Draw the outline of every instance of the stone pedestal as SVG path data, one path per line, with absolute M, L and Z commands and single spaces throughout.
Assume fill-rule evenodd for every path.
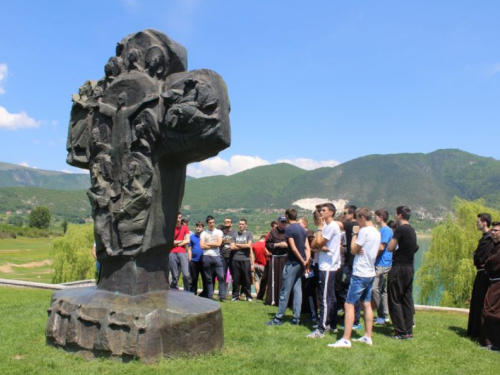
M 47 343 L 62 347 L 68 351 L 79 353 L 89 359 L 97 357 L 114 357 L 123 361 L 138 358 L 145 362 L 154 362 L 163 356 L 172 357 L 188 354 L 198 354 L 223 349 L 223 328 L 222 314 L 219 303 L 195 296 L 191 293 L 175 290 L 157 291 L 133 296 L 95 289 L 97 287 L 90 287 L 59 291 L 53 294 L 46 331 Z

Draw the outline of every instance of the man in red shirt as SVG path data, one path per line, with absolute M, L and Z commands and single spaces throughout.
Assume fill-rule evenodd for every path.
M 186 252 L 185 245 L 189 244 L 190 240 L 190 233 L 188 227 L 184 225 L 181 225 L 182 215 L 179 211 L 174 234 L 174 246 L 170 252 L 169 257 L 169 269 L 171 273 L 171 279 L 170 288 L 174 289 L 178 289 L 178 282 L 181 271 L 183 275 L 184 290 L 189 292 L 190 288 L 191 278 L 189 272 L 189 260 Z
M 258 295 L 260 288 L 260 282 L 263 276 L 265 267 L 267 263 L 267 252 L 265 248 L 265 235 L 260 237 L 260 240 L 252 245 L 252 250 L 254 254 L 254 280 L 256 292 Z

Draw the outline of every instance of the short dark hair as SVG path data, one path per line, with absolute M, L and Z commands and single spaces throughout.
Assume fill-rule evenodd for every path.
M 215 218 L 213 216 L 209 215 L 206 217 L 206 223 L 207 223 L 211 220 L 215 220 Z
M 383 220 L 384 224 L 385 222 L 386 224 L 389 217 L 389 212 L 383 209 L 379 209 L 375 211 L 375 215 L 379 217 Z
M 275 225 L 278 225 L 278 222 L 274 220 L 270 222 L 272 223 L 270 225 L 272 229 Z
M 387 226 L 393 230 L 395 230 L 397 227 L 397 223 L 396 225 L 395 221 L 391 220 L 387 222 Z
M 411 210 L 409 207 L 405 206 L 400 206 L 396 208 L 396 214 L 401 216 L 403 220 L 409 220 L 411 215 Z
M 345 206 L 344 209 L 345 210 L 347 209 L 348 214 L 355 214 L 357 210 L 357 207 L 354 205 L 347 205 L 349 206 Z
M 288 208 L 285 213 L 289 220 L 291 220 L 295 221 L 297 218 L 297 210 L 296 210 L 293 208 Z
M 368 208 L 364 207 L 359 209 L 356 211 L 356 217 L 359 218 L 361 217 L 367 220 L 367 221 L 371 221 L 373 216 L 373 214 L 371 210 Z
M 194 225 L 196 226 L 200 226 L 204 227 L 204 223 L 200 221 L 199 221 Z
M 500 226 L 500 221 L 494 221 L 496 222 L 492 222 L 492 224 L 491 224 L 493 227 Z
M 321 205 L 322 207 L 323 209 L 323 207 L 327 208 L 331 213 L 332 211 L 334 216 L 336 213 L 336 207 L 332 204 L 334 203 L 325 203 Z
M 480 221 L 486 222 L 487 223 L 487 227 L 491 227 L 492 223 L 492 218 L 490 214 L 488 213 L 481 213 L 477 215 L 477 218 L 481 220 Z
M 246 218 L 240 218 L 239 221 L 241 221 L 245 222 L 246 225 L 247 223 L 247 222 Z
M 225 217 L 224 220 L 230 220 L 232 224 L 233 221 L 231 217 Z
M 190 222 L 188 220 L 183 218 L 182 220 L 181 218 L 181 224 L 187 224 Z

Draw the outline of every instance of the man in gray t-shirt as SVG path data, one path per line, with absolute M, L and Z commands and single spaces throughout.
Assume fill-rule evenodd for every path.
M 233 294 L 232 301 L 238 301 L 240 296 L 240 286 L 248 301 L 252 301 L 251 290 L 251 272 L 253 271 L 254 263 L 253 255 L 251 249 L 253 238 L 253 233 L 247 230 L 247 223 L 246 219 L 240 219 L 238 223 L 238 231 L 233 234 L 231 246 L 231 272 L 233 280 Z

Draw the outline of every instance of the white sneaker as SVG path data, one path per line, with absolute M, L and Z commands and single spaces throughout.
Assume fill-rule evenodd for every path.
M 322 333 L 317 329 L 311 333 L 305 337 L 309 338 L 322 338 L 324 337 L 324 333 Z
M 382 318 L 377 318 L 375 322 L 376 325 L 382 325 L 386 324 L 386 320 Z
M 373 344 L 372 339 L 365 336 L 362 337 L 358 339 L 354 339 L 353 341 L 364 343 L 370 346 L 374 345 Z
M 351 342 L 342 338 L 343 339 L 341 339 L 334 343 L 326 345 L 329 347 L 338 348 L 350 348 L 351 346 Z

